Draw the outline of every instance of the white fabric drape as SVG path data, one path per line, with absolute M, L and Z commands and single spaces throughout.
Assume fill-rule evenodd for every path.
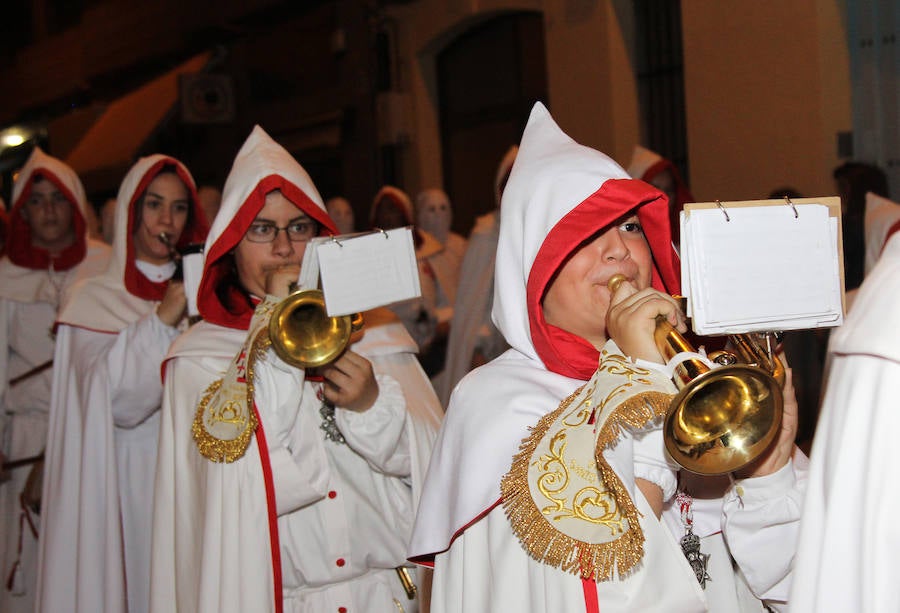
M 900 593 L 897 589 L 893 560 L 900 543 L 900 534 L 894 514 L 897 491 L 891 480 L 897 466 L 896 433 L 900 423 L 897 401 L 900 390 L 900 314 L 897 308 L 900 289 L 900 235 L 895 234 L 887 243 L 879 260 L 861 287 L 854 306 L 843 326 L 833 333 L 829 349 L 827 383 L 811 456 L 809 487 L 803 511 L 792 598 L 792 612 L 857 611 L 876 613 L 900 610 Z

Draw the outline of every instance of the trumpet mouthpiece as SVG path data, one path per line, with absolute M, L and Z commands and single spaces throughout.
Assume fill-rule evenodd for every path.
M 627 280 L 626 276 L 620 273 L 619 273 L 612 276 L 607 282 L 607 286 L 611 293 L 615 293 L 621 285 L 621 284 Z

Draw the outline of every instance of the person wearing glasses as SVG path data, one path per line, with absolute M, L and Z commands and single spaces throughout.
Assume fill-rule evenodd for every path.
M 168 156 L 154 155 L 142 158 L 128 171 L 118 192 L 113 254 L 106 272 L 74 285 L 61 309 L 57 322 L 56 365 L 48 436 L 38 610 L 146 612 L 148 605 L 152 500 L 162 387 L 159 375 L 160 364 L 174 338 L 185 328 L 186 295 L 181 281 L 173 279 L 176 268 L 172 250 L 203 241 L 208 229 L 191 174 L 181 162 Z
M 358 612 L 417 611 L 416 576 L 405 554 L 423 475 L 441 414 L 438 401 L 415 357 L 416 343 L 386 309 L 366 313 L 364 334 L 331 364 L 308 371 L 283 362 L 271 348 L 266 330 L 274 307 L 290 293 L 311 237 L 338 233 L 310 177 L 292 156 L 257 126 L 240 150 L 224 187 L 222 205 L 206 243 L 204 266 L 197 303 L 203 319 L 175 342 L 164 364 L 164 392 L 154 513 L 151 611 L 231 611 Z

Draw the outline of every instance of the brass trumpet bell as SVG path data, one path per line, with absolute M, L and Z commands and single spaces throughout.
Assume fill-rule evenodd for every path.
M 757 459 L 772 443 L 780 429 L 783 406 L 782 386 L 784 381 L 784 367 L 776 355 L 765 352 L 751 335 L 732 335 L 730 339 L 735 351 L 712 354 L 708 357 L 721 366 L 712 369 L 702 360 L 691 358 L 680 363 L 675 369 L 673 379 L 680 391 L 672 401 L 666 414 L 663 431 L 666 448 L 674 461 L 687 470 L 702 475 L 718 475 L 736 471 Z M 661 355 L 667 361 L 682 352 L 694 352 L 694 347 L 661 315 L 656 322 L 655 341 Z M 626 278 L 616 274 L 607 284 L 613 294 Z
M 705 475 L 725 474 L 742 468 L 760 456 L 770 445 L 779 431 L 783 404 L 781 389 L 774 377 L 756 366 L 736 364 L 711 370 L 695 378 L 682 389 L 672 402 L 664 422 L 664 438 L 667 451 L 678 464 L 692 472 Z
M 349 344 L 352 333 L 362 328 L 362 314 L 333 317 L 327 315 L 323 292 L 317 289 L 306 289 L 293 292 L 276 306 L 270 318 L 268 330 L 273 349 L 280 358 L 289 364 L 301 369 L 314 368 L 325 365 L 337 359 Z

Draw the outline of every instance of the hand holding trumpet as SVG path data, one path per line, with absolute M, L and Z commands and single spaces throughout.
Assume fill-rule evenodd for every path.
M 166 289 L 166 293 L 157 308 L 156 313 L 159 319 L 168 326 L 175 327 L 185 315 L 187 304 L 183 281 L 173 276 Z M 157 237 L 169 250 L 171 259 L 177 263 L 180 257 L 173 244 L 169 235 L 165 232 L 161 232 Z
M 610 306 L 607 313 L 606 323 L 607 335 L 614 340 L 624 354 L 633 358 L 659 363 L 666 363 L 654 339 L 659 320 L 666 321 L 680 332 L 687 332 L 685 317 L 674 298 L 652 288 L 637 290 L 624 275 L 618 274 L 610 278 L 607 284 L 610 290 Z

